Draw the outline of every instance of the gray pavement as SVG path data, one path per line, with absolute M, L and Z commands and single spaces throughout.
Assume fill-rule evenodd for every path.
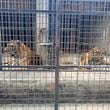
M 110 110 L 110 104 L 74 104 L 70 103 L 72 104 L 65 104 L 67 103 L 59 105 L 59 110 Z M 54 106 L 53 105 L 45 104 L 36 104 L 38 105 L 30 104 L 21 104 L 23 105 L 17 104 L 11 104 L 7 105 L 2 105 L 0 108 L 0 110 L 54 110 Z
M 1 71 L 0 74 L 0 80 L 31 80 L 46 81 L 54 81 L 55 77 L 55 72 L 41 71 L 42 72 L 38 71 L 29 71 L 31 72 L 25 71 Z M 63 72 L 65 71 L 59 73 L 60 75 L 60 80 L 63 81 L 79 80 L 110 80 L 110 72 L 103 72 L 105 71 L 101 72 Z

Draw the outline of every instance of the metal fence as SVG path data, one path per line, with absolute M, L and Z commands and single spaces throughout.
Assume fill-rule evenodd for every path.
M 0 109 L 3 110 L 69 110 L 110 110 L 110 50 L 109 44 L 110 36 L 110 0 L 0 0 Z

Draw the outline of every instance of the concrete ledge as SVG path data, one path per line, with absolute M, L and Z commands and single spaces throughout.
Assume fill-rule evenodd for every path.
M 9 71 L 11 72 L 5 71 L 1 71 L 0 74 L 0 104 L 17 103 L 52 103 L 54 102 L 55 92 L 55 72 L 41 71 L 33 71 L 29 72 L 23 71 L 25 72 L 19 71 Z M 89 103 L 87 102 L 94 103 L 110 103 L 110 72 L 66 72 L 62 71 L 61 73 L 60 71 L 60 76 L 59 83 L 60 81 L 59 88 L 59 99 L 61 103 Z
M 43 71 L 28 71 L 30 72 L 26 71 L 1 71 L 0 74 L 0 80 L 16 80 L 14 81 L 23 80 L 27 80 L 34 81 L 32 80 L 42 81 L 42 83 L 44 82 L 48 82 L 53 81 L 54 83 L 55 77 L 55 72 Z M 60 80 L 65 82 L 66 81 L 78 80 L 78 81 L 82 80 L 87 81 L 93 80 L 98 81 L 104 80 L 106 81 L 110 81 L 110 72 L 103 71 L 101 72 L 102 71 L 98 72 L 94 72 L 96 71 L 92 72 L 88 71 L 89 72 L 85 71 L 87 72 L 77 72 L 79 71 L 74 72 L 70 71 L 72 72 L 64 71 L 66 72 L 62 71 L 58 74 L 60 75 Z

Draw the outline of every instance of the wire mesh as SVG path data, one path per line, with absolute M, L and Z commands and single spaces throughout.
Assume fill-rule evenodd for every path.
M 109 69 L 110 65 L 109 54 L 109 22 L 110 18 L 109 14 L 109 10 L 108 1 L 100 0 L 81 0 L 62 0 L 61 3 L 61 9 L 60 14 L 61 12 L 60 23 L 60 63 L 61 67 L 63 67 L 60 71 L 61 78 L 59 82 L 63 82 L 63 89 L 59 90 L 61 106 L 63 106 L 63 109 L 80 110 L 92 110 L 105 109 L 105 110 L 109 109 L 109 96 L 108 98 L 109 93 L 106 91 L 109 91 L 108 86 L 107 86 L 109 82 Z M 108 108 L 106 108 L 107 106 L 108 103 Z
M 0 44 L 2 48 L 0 48 L 1 53 L 0 58 L 1 58 L 0 63 L 0 70 L 1 68 L 0 75 L 0 109 L 7 110 L 15 110 L 19 109 L 23 110 L 31 110 L 50 109 L 52 110 L 54 108 L 55 86 L 55 73 L 53 70 L 55 67 L 54 59 L 55 55 L 54 56 L 55 47 L 51 41 L 50 41 L 48 35 L 49 37 L 49 16 L 52 16 L 56 14 L 52 13 L 49 13 L 49 8 L 48 10 L 49 4 L 50 4 L 48 0 L 40 0 L 42 1 L 36 0 L 0 0 L 0 42 L 1 40 Z M 55 34 L 52 35 L 55 36 Z
M 110 30 L 110 4 L 109 0 L 0 0 L 0 109 L 7 110 L 73 110 L 110 110 L 110 99 L 109 95 L 110 91 L 110 51 L 109 42 L 110 38 L 109 34 Z

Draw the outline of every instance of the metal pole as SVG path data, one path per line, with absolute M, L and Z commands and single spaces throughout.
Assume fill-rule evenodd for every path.
M 0 30 L 0 70 L 2 70 L 2 47 L 1 42 L 2 44 L 1 37 L 1 28 Z
M 59 31 L 60 33 L 59 28 L 59 22 L 60 24 L 59 19 L 60 15 L 59 17 L 60 13 L 59 12 L 59 5 L 60 1 L 59 3 L 60 0 L 56 0 L 56 30 L 55 43 L 55 110 L 58 110 L 59 106 L 58 108 L 59 104 L 59 65 L 60 67 L 59 62 L 59 54 L 60 44 L 59 46 L 60 42 L 60 40 L 59 39 L 60 37 L 59 34 L 60 36 Z

